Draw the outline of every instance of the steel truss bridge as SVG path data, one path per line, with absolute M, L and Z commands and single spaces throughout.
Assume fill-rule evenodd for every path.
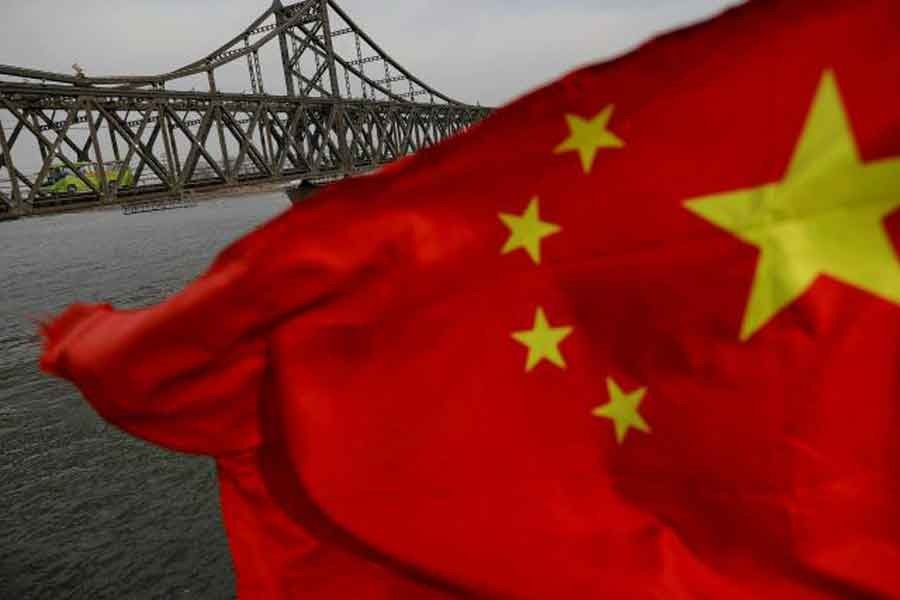
M 258 184 L 295 180 L 326 181 L 365 172 L 444 139 L 485 117 L 489 109 L 458 102 L 428 86 L 385 53 L 333 0 L 304 0 L 290 5 L 274 0 L 273 5 L 236 37 L 207 56 L 165 75 L 92 77 L 79 70 L 75 76 L 0 65 L 0 216 L 18 216 L 58 210 L 168 198 Z M 66 167 L 81 183 L 50 192 L 48 181 L 59 166 Z M 236 81 L 248 87 L 241 94 L 224 91 L 219 86 L 233 88 Z

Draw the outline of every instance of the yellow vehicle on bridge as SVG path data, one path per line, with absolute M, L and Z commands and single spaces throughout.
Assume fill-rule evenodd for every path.
M 90 182 L 99 189 L 101 185 L 101 177 L 98 163 L 84 162 L 72 163 L 77 170 L 77 175 L 68 165 L 59 164 L 52 166 L 41 187 L 42 192 L 54 194 L 88 192 L 92 191 L 86 180 Z M 103 164 L 107 181 L 111 184 L 119 181 L 119 188 L 126 188 L 134 185 L 134 176 L 131 169 L 120 162 L 109 162 Z

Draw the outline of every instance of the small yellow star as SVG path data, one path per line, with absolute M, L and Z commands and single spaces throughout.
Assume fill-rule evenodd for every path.
M 624 441 L 629 429 L 633 428 L 646 433 L 650 433 L 650 428 L 639 413 L 639 406 L 647 392 L 647 388 L 642 388 L 626 394 L 612 378 L 607 377 L 607 387 L 610 399 L 609 403 L 594 410 L 593 415 L 600 418 L 607 418 L 613 421 L 617 442 L 621 445 Z
M 541 242 L 543 238 L 550 236 L 562 230 L 558 225 L 540 220 L 539 213 L 539 199 L 535 197 L 521 216 L 505 213 L 499 213 L 499 219 L 511 230 L 511 235 L 502 250 L 502 255 L 524 248 L 535 263 L 540 265 L 541 259 Z
M 599 148 L 622 148 L 626 144 L 607 128 L 614 110 L 614 105 L 610 104 L 605 107 L 594 119 L 587 120 L 577 115 L 567 114 L 565 117 L 571 132 L 569 137 L 554 150 L 554 154 L 561 154 L 566 152 L 575 151 L 579 153 L 585 173 L 590 173 Z
M 543 309 L 539 307 L 536 312 L 533 330 L 520 331 L 512 334 L 513 339 L 526 346 L 529 350 L 527 359 L 526 372 L 532 371 L 542 360 L 546 360 L 563 369 L 567 367 L 558 346 L 573 332 L 573 327 L 550 327 Z

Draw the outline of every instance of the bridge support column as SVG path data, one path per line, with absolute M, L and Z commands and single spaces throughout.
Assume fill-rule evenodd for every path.
M 234 175 L 231 162 L 229 157 L 229 153 L 224 131 L 224 106 L 220 103 L 215 109 L 217 112 L 216 118 L 218 135 L 220 143 L 223 165 L 223 169 L 228 183 L 234 182 Z
M 260 118 L 259 131 L 261 141 L 263 158 L 268 168 L 274 173 L 274 155 L 272 151 L 271 133 L 268 113 L 264 105 L 263 110 Z
M 89 128 L 90 141 L 94 147 L 94 153 L 100 178 L 100 203 L 107 203 L 111 201 L 110 192 L 110 188 L 107 174 L 97 132 L 97 127 L 92 115 L 94 107 L 89 99 L 85 99 L 83 104 L 87 117 Z
M 11 183 L 11 200 L 12 204 L 10 208 L 15 215 L 20 215 L 24 213 L 24 206 L 21 195 L 17 173 L 7 138 L 3 126 L 2 120 L 0 120 L 0 154 L 3 158 L 2 166 L 6 167 Z
M 279 34 L 279 43 L 285 79 L 286 92 L 289 97 L 295 97 L 296 93 L 294 77 L 292 70 L 287 34 L 282 31 Z M 280 0 L 274 0 L 272 8 L 276 19 L 276 25 L 280 28 L 285 23 L 284 9 Z
M 113 151 L 113 155 L 116 162 L 121 162 L 121 155 L 117 137 L 114 129 L 110 123 L 108 126 L 108 130 L 110 141 Z
M 163 137 L 163 143 L 167 161 L 168 173 L 167 173 L 169 181 L 165 182 L 169 187 L 171 192 L 179 196 L 181 191 L 179 179 L 177 175 L 176 159 L 174 155 L 174 143 L 173 145 L 171 126 L 168 117 L 165 104 L 160 101 L 157 105 L 159 117 L 159 124 Z
M 328 0 L 319 0 L 320 6 L 320 17 L 322 21 L 324 40 L 326 46 L 329 71 L 332 93 L 336 101 L 334 106 L 335 116 L 334 126 L 339 142 L 339 150 L 341 154 L 341 162 L 345 173 L 353 173 L 353 163 L 347 142 L 347 127 L 345 111 L 340 92 L 331 25 L 330 25 Z
M 232 176 L 228 151 L 224 130 L 222 110 L 224 110 L 221 101 L 215 101 L 209 110 L 213 110 L 213 117 L 216 123 L 220 147 L 220 151 L 223 169 L 226 177 L 226 183 L 232 182 Z M 218 94 L 217 86 L 213 68 L 209 68 L 207 72 L 210 92 L 215 98 Z
M 38 143 L 38 149 L 41 156 L 42 162 L 47 162 L 47 151 L 43 144 Z M 31 115 L 32 123 L 35 129 L 40 130 L 40 122 L 36 113 L 32 112 Z M 27 115 L 27 111 L 25 114 Z

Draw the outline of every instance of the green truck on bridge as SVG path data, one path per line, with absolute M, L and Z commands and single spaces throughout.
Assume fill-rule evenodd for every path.
M 44 192 L 54 194 L 87 192 L 92 191 L 85 181 L 66 165 L 58 164 L 52 166 L 40 189 Z M 120 179 L 119 189 L 134 186 L 134 175 L 131 169 L 119 162 L 103 163 L 107 180 L 111 185 Z M 101 185 L 100 169 L 97 164 L 89 162 L 77 162 L 72 164 L 84 179 L 89 181 L 99 189 Z

